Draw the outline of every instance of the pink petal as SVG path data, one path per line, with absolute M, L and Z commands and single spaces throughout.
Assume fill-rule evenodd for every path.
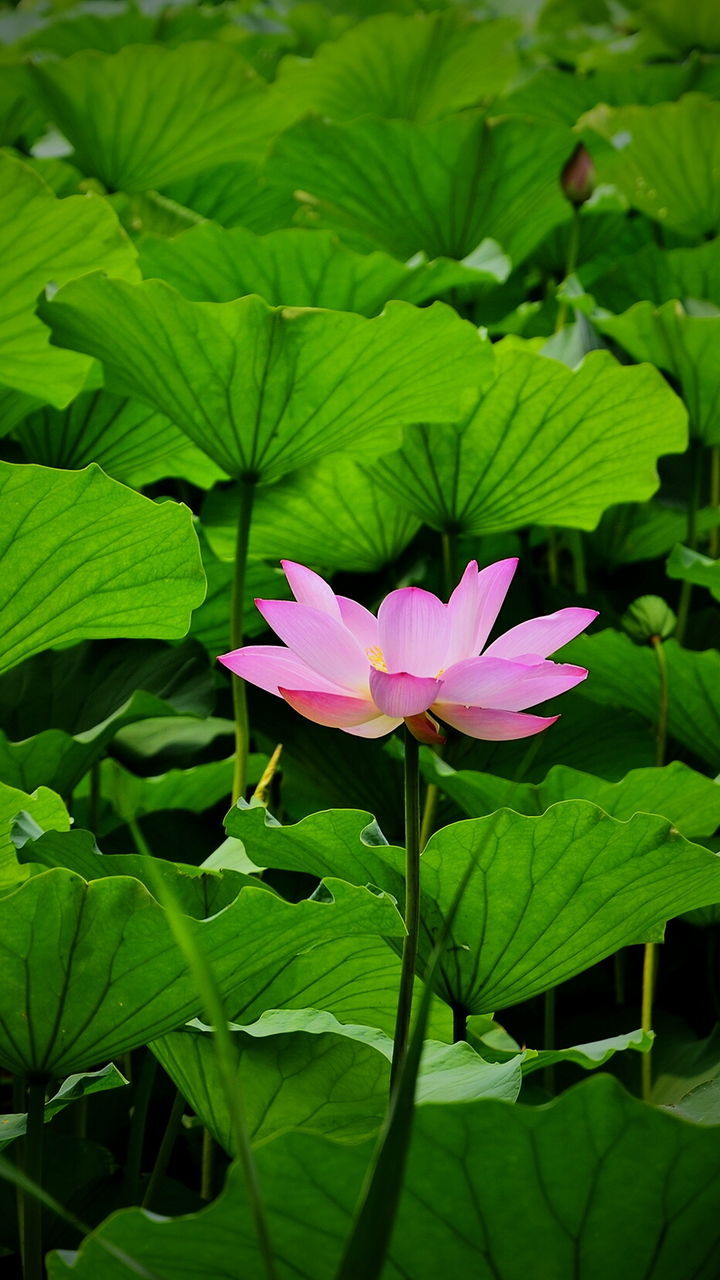
M 381 715 L 362 724 L 344 728 L 344 732 L 354 736 L 370 739 L 378 738 L 387 734 L 403 723 L 402 719 Z
M 279 685 L 310 690 L 319 690 L 341 694 L 342 689 L 318 673 L 284 646 L 258 646 L 245 647 L 220 656 L 218 660 L 236 675 L 269 692 L 279 696 Z
M 514 557 L 491 564 L 481 571 L 478 576 L 479 596 L 479 624 L 475 639 L 473 652 L 477 654 L 481 651 L 496 620 L 514 576 L 519 560 Z
M 460 582 L 451 595 L 447 606 L 451 632 L 449 646 L 445 656 L 445 664 L 446 668 L 477 653 L 476 642 L 480 619 L 480 593 L 477 561 L 471 561 L 466 568 Z
M 256 600 L 257 607 L 269 625 L 294 653 L 327 680 L 345 689 L 366 690 L 369 671 L 368 659 L 354 638 L 341 622 L 322 611 L 293 601 L 273 600 Z
M 435 747 L 444 745 L 448 739 L 440 730 L 440 726 L 437 720 L 427 712 L 424 713 L 405 718 L 405 725 L 414 737 L 421 743 Z
M 598 615 L 598 611 L 586 608 L 570 607 L 545 616 L 528 620 L 511 629 L 492 643 L 485 653 L 505 658 L 515 658 L 521 655 L 536 654 L 544 658 L 571 640 L 587 627 Z
M 348 597 L 336 596 L 342 622 L 354 636 L 364 651 L 379 647 L 379 630 L 377 617 L 362 605 Z
M 304 566 L 288 560 L 281 560 L 281 565 L 296 601 L 300 603 L 323 611 L 340 620 L 340 611 L 336 597 L 331 587 L 321 576 Z
M 554 723 L 559 717 L 541 717 L 508 711 L 461 706 L 454 704 L 443 704 L 442 708 L 437 706 L 437 714 L 446 722 L 469 736 L 485 740 L 500 741 L 526 738 L 540 732 Z
M 419 677 L 406 673 L 387 673 L 373 668 L 370 673 L 370 692 L 375 703 L 383 714 L 402 717 L 416 715 L 428 709 L 435 698 L 441 684 L 439 680 L 429 677 Z
M 509 711 L 521 711 L 564 693 L 586 679 L 588 673 L 586 669 L 568 664 L 559 664 L 548 661 L 525 668 L 526 672 L 514 689 L 506 698 L 502 706 Z
M 450 639 L 450 621 L 447 608 L 435 595 L 420 588 L 411 587 L 394 590 L 382 602 L 378 615 L 380 644 L 388 671 L 408 673 L 419 676 L 435 676 L 444 665 Z
M 522 664 L 491 656 L 482 655 L 474 658 L 469 658 L 455 664 L 444 673 L 437 701 L 438 706 L 448 703 L 456 703 L 469 706 L 504 709 L 511 709 L 507 700 L 527 676 L 527 672 L 534 669 Z
M 345 728 L 366 723 L 373 706 L 369 699 L 339 695 L 322 691 L 298 690 L 280 688 L 280 692 L 290 706 L 302 715 L 314 722 L 328 727 Z

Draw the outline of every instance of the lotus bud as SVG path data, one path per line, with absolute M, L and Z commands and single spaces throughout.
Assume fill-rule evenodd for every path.
M 621 619 L 623 628 L 633 641 L 639 644 L 651 643 L 654 639 L 665 640 L 673 634 L 677 623 L 676 615 L 663 599 L 654 595 L 647 595 L 639 598 L 630 605 Z
M 561 185 L 566 196 L 574 205 L 580 205 L 589 199 L 594 189 L 595 183 L 595 170 L 592 157 L 581 142 L 576 148 L 572 156 L 563 169 L 561 177 Z

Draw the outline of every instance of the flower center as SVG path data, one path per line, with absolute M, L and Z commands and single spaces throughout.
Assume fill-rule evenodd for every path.
M 382 650 L 379 646 L 372 646 L 366 650 L 366 655 L 374 668 L 383 672 L 388 673 L 388 668 Z

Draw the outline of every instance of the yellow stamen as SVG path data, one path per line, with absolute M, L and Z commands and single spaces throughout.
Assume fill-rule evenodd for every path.
M 386 664 L 382 650 L 379 646 L 374 646 L 366 649 L 366 654 L 372 666 L 376 669 L 386 673 L 388 672 L 388 668 Z

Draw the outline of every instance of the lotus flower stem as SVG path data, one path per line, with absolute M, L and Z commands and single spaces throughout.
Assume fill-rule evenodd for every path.
M 666 658 L 662 638 L 657 635 L 652 637 L 651 644 L 657 659 L 659 682 L 658 714 L 656 732 L 656 766 L 661 767 L 665 764 L 668 714 L 668 686 Z M 643 976 L 642 981 L 642 1029 L 649 1032 L 652 1028 L 652 1017 L 654 985 L 658 956 L 655 944 L 647 943 L 644 948 Z M 652 1087 L 652 1065 L 651 1050 L 642 1055 L 642 1096 L 645 1101 L 650 1101 Z
M 702 495 L 703 463 L 704 450 L 702 445 L 695 441 L 690 452 L 691 478 L 687 514 L 686 546 L 694 550 L 697 544 L 697 517 Z M 679 644 L 683 642 L 688 619 L 693 585 L 688 581 L 682 581 L 678 605 L 675 636 Z
M 175 1097 L 151 1174 L 146 1187 L 142 1202 L 142 1207 L 147 1208 L 151 1207 L 159 1185 L 166 1172 L 169 1162 L 180 1128 L 182 1118 L 186 1105 L 185 1099 L 178 1089 Z
M 394 1044 L 390 1084 L 392 1096 L 407 1050 L 420 925 L 420 817 L 419 794 L 419 744 L 406 726 L 404 750 L 405 842 L 406 892 L 405 905 L 405 923 L 407 931 L 403 946 L 400 986 L 395 1027 Z
M 715 445 L 711 448 L 710 475 L 710 506 L 717 511 L 720 506 L 720 445 Z M 709 555 L 713 558 L 720 556 L 720 526 L 716 526 L 710 531 L 709 548 Z
M 245 583 L 250 530 L 255 491 L 254 481 L 240 480 L 240 509 L 238 517 L 234 569 L 232 585 L 230 631 L 232 650 L 242 647 L 244 626 L 243 622 Z M 237 679 L 232 682 L 235 729 L 235 760 L 232 799 L 234 804 L 245 792 L 249 740 L 249 724 L 245 680 Z
M 44 1133 L 44 1116 L 46 1083 L 43 1077 L 27 1077 L 27 1125 L 24 1143 L 24 1173 L 35 1184 L 42 1186 Z M 41 1280 L 44 1275 L 42 1236 L 42 1202 L 33 1195 L 27 1195 L 23 1192 L 23 1201 L 21 1214 L 23 1275 L 24 1280 Z

